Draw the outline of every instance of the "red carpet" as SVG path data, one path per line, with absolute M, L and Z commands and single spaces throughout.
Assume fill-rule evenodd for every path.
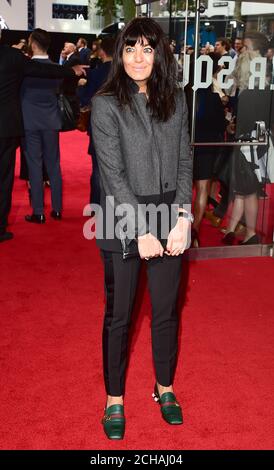
M 1 382 L 0 393 L 0 449 L 270 449 L 274 448 L 274 416 L 273 401 L 274 379 L 273 359 L 274 355 L 274 307 L 273 288 L 274 260 L 270 258 L 202 261 L 184 266 L 189 277 L 182 320 L 179 357 L 175 389 L 184 409 L 184 426 L 171 428 L 162 421 L 158 407 L 150 398 L 154 382 L 151 357 L 150 334 L 150 310 L 147 292 L 139 299 L 139 309 L 132 340 L 130 364 L 127 381 L 126 407 L 127 427 L 124 442 L 111 442 L 105 438 L 100 422 L 105 400 L 101 366 L 101 330 L 103 314 L 103 290 L 101 261 L 94 242 L 85 240 L 82 234 L 84 219 L 81 211 L 88 200 L 89 190 L 90 160 L 86 153 L 87 138 L 79 133 L 62 135 L 62 161 L 64 180 L 64 219 L 61 223 L 48 219 L 44 226 L 31 226 L 24 221 L 24 215 L 30 211 L 24 183 L 16 178 L 11 219 L 11 228 L 15 235 L 14 240 L 0 245 L 1 282 L 0 351 Z M 47 203 L 46 216 L 51 211 Z

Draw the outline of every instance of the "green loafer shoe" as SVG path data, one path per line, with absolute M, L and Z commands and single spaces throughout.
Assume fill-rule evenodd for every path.
M 176 396 L 171 392 L 165 392 L 160 396 L 158 389 L 157 384 L 155 384 L 154 392 L 152 396 L 155 402 L 159 403 L 161 409 L 161 413 L 163 418 L 168 424 L 175 425 L 183 424 L 182 409 L 176 399 Z
M 104 418 L 103 416 L 102 422 L 104 429 L 105 433 L 109 439 L 114 439 L 118 440 L 123 439 L 125 430 L 125 425 L 124 406 L 119 404 L 113 405 L 108 407 L 105 411 Z

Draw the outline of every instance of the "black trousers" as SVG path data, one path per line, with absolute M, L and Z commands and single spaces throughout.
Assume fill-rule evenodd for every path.
M 15 161 L 16 153 L 16 149 L 18 145 L 18 138 L 0 138 L 0 233 L 5 233 L 8 222 L 8 215 L 10 211 L 11 207 L 12 193 L 14 178 Z
M 125 377 L 127 357 L 128 334 L 141 262 L 140 258 L 133 258 L 123 261 L 121 253 L 102 251 L 105 271 L 105 283 L 106 303 L 103 333 L 103 360 L 105 387 L 107 394 L 114 396 L 124 395 L 125 385 Z M 172 385 L 177 361 L 178 331 L 177 295 L 180 282 L 182 262 L 182 257 L 169 257 L 164 254 L 164 258 L 151 259 L 147 263 L 148 282 L 152 306 L 152 349 L 157 382 L 164 386 Z

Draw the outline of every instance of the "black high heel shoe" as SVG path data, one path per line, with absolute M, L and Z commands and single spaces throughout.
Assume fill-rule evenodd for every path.
M 245 241 L 240 242 L 239 244 L 242 245 L 248 245 L 259 244 L 260 242 L 260 240 L 257 234 L 255 234 Z
M 183 424 L 183 420 L 182 409 L 178 402 L 177 403 L 176 396 L 171 392 L 165 392 L 160 396 L 158 389 L 157 384 L 155 384 L 154 392 L 152 396 L 155 402 L 159 403 L 161 409 L 161 413 L 163 418 L 168 424 L 175 425 Z
M 125 425 L 124 406 L 119 404 L 115 405 L 112 405 L 105 409 L 105 413 L 102 419 L 102 423 L 104 428 L 105 433 L 109 439 L 118 440 L 123 439 L 125 431 Z
M 235 232 L 227 232 L 223 238 L 222 238 L 221 242 L 226 245 L 231 245 L 231 246 L 235 244 L 236 243 L 236 239 Z

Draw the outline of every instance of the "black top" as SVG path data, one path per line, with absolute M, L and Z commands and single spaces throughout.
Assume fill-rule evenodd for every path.
M 78 52 L 81 63 L 81 64 L 88 65 L 89 63 L 90 58 L 91 54 L 91 49 L 87 48 L 83 48 Z
M 222 102 L 218 93 L 213 92 L 211 84 L 207 89 L 199 89 L 197 93 L 197 111 L 195 135 L 195 140 L 198 142 L 212 142 L 220 140 L 225 130 L 226 124 L 224 109 Z
M 90 100 L 101 87 L 107 79 L 109 72 L 111 68 L 111 61 L 103 63 L 94 69 L 89 69 L 87 72 L 87 81 L 86 86 L 82 87 L 81 98 L 81 104 L 84 106 L 90 104 Z

